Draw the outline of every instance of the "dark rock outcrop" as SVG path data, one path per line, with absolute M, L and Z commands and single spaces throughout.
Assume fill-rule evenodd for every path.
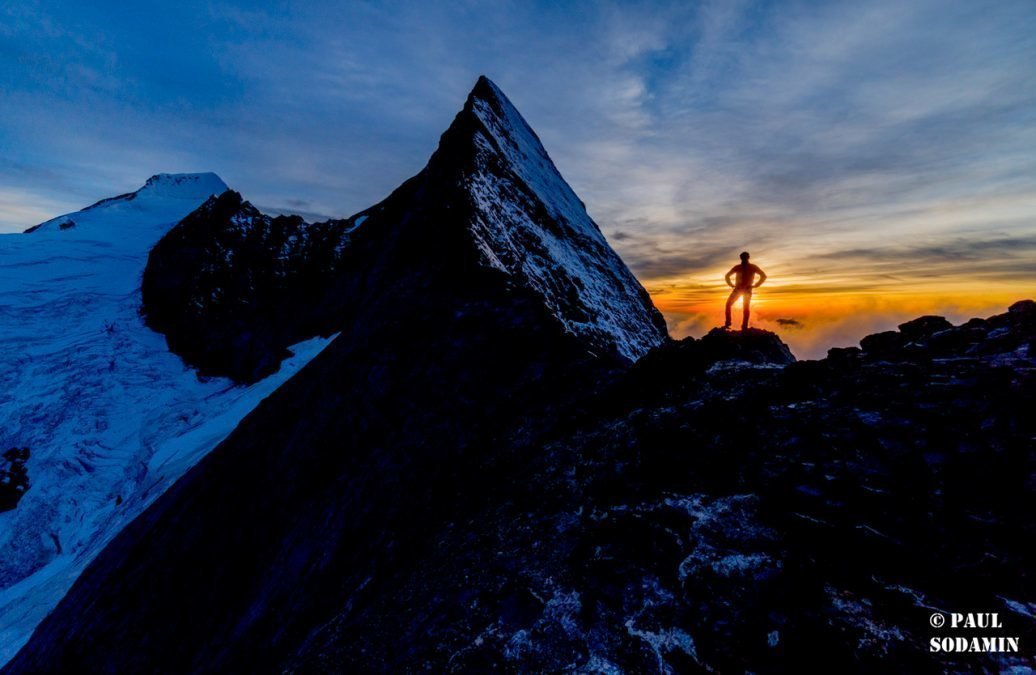
M 949 329 L 953 327 L 951 323 L 943 317 L 930 315 L 917 318 L 899 325 L 899 331 L 906 339 L 911 340 L 925 338 L 929 337 L 938 332 Z
M 700 387 L 707 375 L 726 370 L 735 381 L 737 371 L 758 367 L 784 366 L 795 361 L 795 357 L 775 333 L 759 329 L 736 331 L 715 328 L 700 339 L 689 337 L 676 341 L 672 340 L 654 350 L 638 361 L 625 381 L 622 394 L 627 401 L 639 397 L 645 400 L 654 397 L 672 397 Z
M 26 463 L 30 455 L 29 448 L 10 448 L 0 455 L 0 512 L 10 510 L 16 507 L 21 498 L 28 489 L 30 485 Z
M 906 342 L 905 336 L 896 331 L 883 331 L 883 332 L 872 334 L 861 339 L 860 345 L 864 353 L 870 357 L 879 357 L 892 355 L 898 353 Z
M 1032 347 L 1032 333 L 1036 326 L 1036 304 L 1029 299 L 1012 304 L 1007 313 L 984 319 L 979 318 L 973 319 L 960 326 L 954 326 L 943 317 L 925 316 L 899 325 L 899 331 L 888 331 L 867 336 L 861 340 L 861 346 L 865 357 L 869 359 L 898 361 L 950 357 L 962 354 L 977 356 L 1011 352 Z
M 735 361 L 756 364 L 769 364 L 784 365 L 794 362 L 795 358 L 789 349 L 775 333 L 759 329 L 750 329 L 739 331 L 726 330 L 717 327 L 700 339 L 700 347 L 711 362 L 726 361 Z
M 228 191 L 209 200 L 177 225 L 152 249 L 142 281 L 143 312 L 149 327 L 166 335 L 170 349 L 204 374 L 229 376 L 240 382 L 253 382 L 275 371 L 290 353 L 287 347 L 306 338 L 333 333 L 342 305 L 329 292 L 354 230 L 367 218 L 363 213 L 348 219 L 309 223 L 296 216 L 269 216 L 261 213 L 234 191 Z

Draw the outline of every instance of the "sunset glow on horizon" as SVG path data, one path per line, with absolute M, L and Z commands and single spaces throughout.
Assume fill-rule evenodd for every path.
M 752 302 L 752 327 L 774 331 L 787 343 L 798 358 L 823 358 L 831 347 L 857 346 L 861 338 L 871 333 L 895 329 L 900 323 L 928 314 L 944 316 L 954 323 L 1005 312 L 1010 305 L 1020 300 L 1036 298 L 1036 288 L 1024 293 L 1010 289 L 954 292 L 934 289 L 928 292 L 840 291 L 806 290 L 799 286 L 780 288 L 767 284 L 755 292 Z M 723 309 L 729 290 L 721 280 L 710 287 L 700 283 L 688 291 L 676 284 L 666 289 L 652 287 L 652 300 L 669 321 L 670 333 L 674 338 L 698 337 L 723 323 Z M 741 302 L 734 306 L 735 327 L 740 322 Z
M 648 248 L 639 247 L 636 239 L 622 235 L 616 245 L 627 252 L 657 307 L 667 316 L 673 337 L 700 336 L 723 322 L 723 306 L 730 291 L 723 279 L 742 249 L 750 249 L 753 261 L 767 273 L 768 279 L 752 298 L 752 326 L 778 332 L 800 358 L 822 358 L 829 348 L 856 345 L 861 337 L 882 330 L 894 330 L 898 324 L 925 314 L 941 315 L 954 322 L 1001 313 L 1018 300 L 1036 298 L 1036 266 L 1032 250 L 1036 237 L 1036 194 L 959 204 L 951 213 L 944 208 L 921 210 L 890 225 L 878 218 L 850 230 L 828 225 L 776 222 L 717 229 L 684 237 L 657 237 Z M 984 220 L 1010 224 L 984 230 Z M 741 302 L 733 308 L 739 322 Z M 753 238 L 761 242 L 759 248 L 752 245 Z
M 873 332 L 895 329 L 902 322 L 927 314 L 942 315 L 954 323 L 1005 312 L 1010 305 L 1020 300 L 1036 298 L 1036 283 L 1031 276 L 1021 280 L 930 277 L 908 281 L 879 274 L 855 277 L 824 271 L 798 272 L 803 265 L 776 260 L 769 264 L 762 255 L 751 259 L 770 275 L 766 283 L 754 292 L 751 304 L 751 326 L 777 332 L 799 358 L 822 358 L 830 347 L 856 346 L 861 338 Z M 666 315 L 673 338 L 698 337 L 723 323 L 723 307 L 730 290 L 722 279 L 730 266 L 703 270 L 700 274 L 678 278 L 643 280 L 656 307 Z M 735 326 L 740 323 L 741 301 L 734 305 Z
M 1015 191 L 995 196 L 914 201 L 903 204 L 831 209 L 822 219 L 805 220 L 790 211 L 756 203 L 728 207 L 730 224 L 659 233 L 650 238 L 625 230 L 617 232 L 615 246 L 627 259 L 668 321 L 673 337 L 700 336 L 723 323 L 723 308 L 729 292 L 723 277 L 738 260 L 738 252 L 748 249 L 752 259 L 769 277 L 752 298 L 752 326 L 777 332 L 799 358 L 822 358 L 830 347 L 854 346 L 869 333 L 895 329 L 899 324 L 922 315 L 941 315 L 955 323 L 1003 312 L 1016 301 L 1036 298 L 1036 191 Z M 739 301 L 733 310 L 739 324 L 741 306 Z M 752 218 L 763 211 L 771 218 Z

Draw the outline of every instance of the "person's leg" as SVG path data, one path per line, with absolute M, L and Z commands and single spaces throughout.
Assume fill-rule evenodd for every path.
M 735 288 L 731 292 L 726 303 L 725 310 L 725 321 L 724 328 L 729 328 L 731 324 L 731 309 L 739 294 L 739 290 Z
M 742 330 L 746 330 L 749 324 L 750 308 L 750 304 L 752 295 L 751 291 L 744 292 L 742 297 L 743 307 L 743 319 Z

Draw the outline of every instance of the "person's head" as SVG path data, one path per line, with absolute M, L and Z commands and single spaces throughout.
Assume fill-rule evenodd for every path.
M 750 256 L 749 252 L 745 251 L 741 253 L 740 254 L 740 260 L 744 263 L 748 261 L 750 257 Z

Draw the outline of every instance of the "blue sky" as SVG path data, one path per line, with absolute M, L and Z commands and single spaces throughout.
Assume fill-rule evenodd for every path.
M 138 186 L 153 172 L 213 171 L 261 208 L 333 216 L 349 215 L 375 202 L 421 168 L 479 74 L 489 75 L 521 110 L 616 249 L 659 296 L 710 288 L 714 274 L 745 246 L 784 275 L 880 293 L 890 268 L 917 263 L 922 274 L 1017 285 L 1021 295 L 1036 289 L 1036 2 L 900 2 L 712 2 L 200 3 L 14 2 L 0 8 L 0 231 L 17 229 Z

